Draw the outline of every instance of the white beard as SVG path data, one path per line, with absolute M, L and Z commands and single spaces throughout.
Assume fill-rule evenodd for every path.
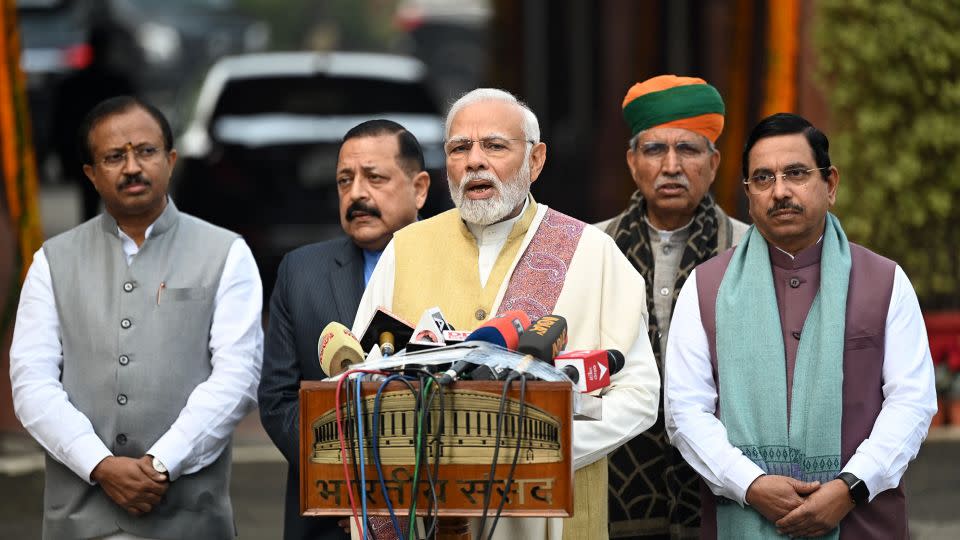
M 469 172 L 465 173 L 458 188 L 448 174 L 448 184 L 452 200 L 460 212 L 461 218 L 467 223 L 485 226 L 502 221 L 515 209 L 522 205 L 529 192 L 530 182 L 530 170 L 529 159 L 525 158 L 523 163 L 516 173 L 506 182 L 501 181 L 494 173 L 487 171 Z M 476 200 L 465 197 L 465 188 L 468 183 L 475 180 L 485 180 L 492 183 L 491 189 L 496 191 L 495 195 L 487 199 Z

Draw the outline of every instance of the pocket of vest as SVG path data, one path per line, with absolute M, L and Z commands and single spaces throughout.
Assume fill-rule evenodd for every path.
M 209 289 L 208 287 L 195 287 L 191 288 L 165 288 L 163 294 L 163 300 L 176 301 L 181 301 L 202 300 L 208 297 Z

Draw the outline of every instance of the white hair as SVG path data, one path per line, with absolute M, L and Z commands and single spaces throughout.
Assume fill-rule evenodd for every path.
M 500 89 L 490 88 L 478 88 L 463 95 L 450 106 L 445 121 L 445 138 L 449 138 L 452 121 L 456 114 L 469 105 L 487 101 L 497 101 L 515 105 L 521 110 L 523 117 L 523 131 L 525 139 L 535 144 L 540 141 L 540 130 L 537 117 L 527 105 L 508 92 Z

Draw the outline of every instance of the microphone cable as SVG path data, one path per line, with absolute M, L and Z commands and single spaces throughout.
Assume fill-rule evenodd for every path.
M 404 537 L 400 523 L 394 509 L 385 483 L 380 452 L 379 437 L 382 426 L 379 424 L 380 420 L 380 412 L 383 392 L 390 382 L 398 381 L 406 385 L 409 390 L 413 395 L 415 401 L 418 397 L 417 392 L 404 375 L 400 373 L 394 373 L 382 382 L 375 396 L 373 414 L 373 443 L 371 451 L 377 472 L 382 493 L 394 528 L 398 539 L 402 539 Z
M 361 489 L 361 503 L 363 522 L 365 524 L 369 524 L 369 520 L 367 508 L 367 488 L 364 453 L 365 440 L 364 419 L 364 402 L 361 390 L 362 385 L 359 378 L 354 380 L 355 390 L 356 395 L 355 408 L 357 423 L 357 446 L 359 450 L 359 474 L 358 478 Z M 362 532 L 363 540 L 367 540 L 370 526 L 366 526 Z
M 426 451 L 426 433 L 424 427 L 429 409 L 426 404 L 427 397 L 434 382 L 433 378 L 427 378 L 420 375 L 420 396 L 416 418 L 415 445 L 415 463 L 413 479 L 414 495 L 411 500 L 409 518 L 410 531 L 409 536 L 410 540 L 416 540 L 416 516 L 417 500 L 420 494 L 419 489 L 421 470 Z
M 349 467 L 347 456 L 344 423 L 344 413 L 340 398 L 344 384 L 352 373 L 384 374 L 384 372 L 374 370 L 360 369 L 351 369 L 342 376 L 337 383 L 335 394 L 335 414 L 337 429 L 337 433 L 343 465 L 344 477 L 353 517 L 358 530 L 363 531 L 352 489 Z M 349 387 L 347 393 L 349 396 Z
M 357 419 L 356 406 L 350 380 L 346 382 L 345 402 L 346 426 L 346 439 L 348 444 L 349 458 L 355 481 L 359 482 L 363 479 L 360 475 L 357 444 L 361 441 L 356 429 L 357 425 Z M 366 530 L 372 526 L 367 518 L 363 517 L 362 522 Z M 362 499 L 358 504 L 358 513 L 363 504 Z M 364 534 L 364 529 L 360 529 L 360 535 Z M 361 491 L 360 486 L 357 491 Z
M 496 467 L 498 463 L 503 425 L 509 389 L 513 381 L 516 377 L 511 373 L 504 382 L 503 389 L 499 405 L 495 435 L 495 444 L 486 488 L 484 492 L 482 513 L 478 530 L 479 537 L 483 539 L 483 533 L 488 515 L 491 495 L 495 479 Z
M 521 450 L 524 433 L 526 432 L 526 408 L 525 395 L 527 379 L 525 372 L 513 372 L 508 376 L 508 380 L 512 377 L 520 379 L 519 409 L 518 416 L 519 430 L 512 430 L 514 436 L 517 436 L 517 441 L 511 467 L 508 473 L 503 494 L 495 515 L 487 540 L 492 540 L 494 532 L 500 518 L 506 500 L 510 493 L 518 461 L 519 454 Z
M 430 520 L 430 526 L 427 531 L 426 538 L 434 536 L 438 526 L 439 514 L 439 501 L 437 493 L 437 482 L 439 478 L 439 470 L 442 448 L 442 437 L 444 429 L 445 413 L 444 388 L 439 382 L 439 377 L 425 368 L 420 371 L 424 379 L 428 377 L 434 383 L 431 387 L 432 392 L 427 398 L 425 404 L 427 431 L 425 431 L 422 450 L 425 453 L 432 443 L 434 455 L 432 471 L 430 465 L 429 458 L 425 458 L 426 462 L 425 469 L 429 487 L 431 500 L 431 506 L 427 511 L 425 518 Z M 433 422 L 430 420 L 433 416 L 433 401 L 439 398 L 439 415 L 436 430 L 433 430 Z M 426 436 L 433 432 L 432 442 L 427 444 Z

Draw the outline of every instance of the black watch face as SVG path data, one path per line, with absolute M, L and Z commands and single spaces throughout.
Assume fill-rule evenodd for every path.
M 852 498 L 856 504 L 860 504 L 866 502 L 868 495 L 868 491 L 866 486 L 864 482 L 860 479 L 856 479 L 854 483 L 849 487 Z

